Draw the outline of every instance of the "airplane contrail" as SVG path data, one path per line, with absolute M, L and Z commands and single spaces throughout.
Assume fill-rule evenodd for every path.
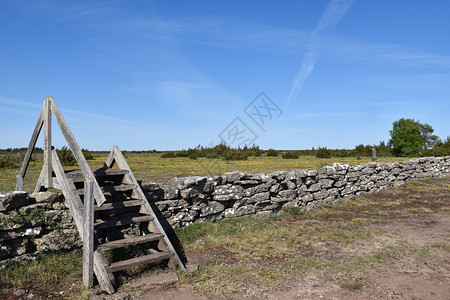
M 285 106 L 293 100 L 297 98 L 306 80 L 314 69 L 317 60 L 319 56 L 317 44 L 317 39 L 320 33 L 324 31 L 330 31 L 335 29 L 353 3 L 353 0 L 331 0 L 321 17 L 315 29 L 311 34 L 312 38 L 311 44 L 308 51 L 303 59 L 299 70 L 293 81 L 289 95 L 285 104 Z

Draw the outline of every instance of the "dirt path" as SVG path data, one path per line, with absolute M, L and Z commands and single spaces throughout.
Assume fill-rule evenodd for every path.
M 281 241 L 292 239 L 292 231 L 299 230 L 306 224 L 315 224 L 318 228 L 330 226 L 331 231 L 337 223 L 343 236 L 355 233 L 355 239 L 349 238 L 344 241 L 324 235 L 323 231 L 317 231 L 318 238 L 308 236 L 308 244 L 298 246 L 297 250 L 275 259 L 247 261 L 239 260 L 239 253 L 227 246 L 213 244 L 200 237 L 185 248 L 189 261 L 204 266 L 195 279 L 190 281 L 182 278 L 181 282 L 173 286 L 165 286 L 141 292 L 137 299 L 285 299 L 413 299 L 450 299 L 450 178 L 438 180 L 434 179 L 424 180 L 381 193 L 368 195 L 349 200 L 347 204 L 333 207 L 320 213 L 313 213 L 292 218 L 284 216 L 273 224 L 292 230 L 281 233 Z M 232 272 L 240 266 L 264 267 L 267 272 L 278 268 L 282 264 L 286 265 L 281 279 L 275 276 L 273 288 L 263 289 L 252 281 L 251 268 L 241 274 Z M 290 261 L 294 265 L 299 257 L 305 257 L 315 262 L 322 263 L 323 267 L 308 266 L 309 270 L 293 267 L 293 272 L 288 271 Z M 213 268 L 219 266 L 224 270 L 223 276 L 209 282 L 205 269 Z M 367 236 L 356 235 L 359 232 L 367 233 Z M 238 237 L 244 242 L 246 234 Z

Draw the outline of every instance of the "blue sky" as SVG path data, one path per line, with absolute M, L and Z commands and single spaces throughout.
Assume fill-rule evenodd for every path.
M 115 144 L 126 150 L 171 150 L 219 143 L 221 139 L 233 146 L 248 140 L 264 148 L 301 149 L 322 146 L 330 148 L 352 148 L 358 144 L 377 144 L 382 140 L 387 141 L 394 121 L 402 117 L 415 119 L 433 126 L 436 134 L 443 138 L 450 134 L 450 38 L 450 1 L 347 1 L 343 0 L 277 1 L 32 1 L 2 0 L 0 7 L 0 148 L 27 146 L 44 99 L 49 95 L 53 96 L 82 148 L 107 151 Z M 60 147 L 66 143 L 53 122 L 54 145 Z

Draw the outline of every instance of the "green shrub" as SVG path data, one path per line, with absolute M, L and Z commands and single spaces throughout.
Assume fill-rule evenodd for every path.
M 301 154 L 297 151 L 286 151 L 282 154 L 282 158 L 285 159 L 298 159 L 300 155 Z
M 161 156 L 161 158 L 176 158 L 177 156 L 177 154 L 173 151 L 167 151 L 169 152 L 164 152 Z
M 266 152 L 266 155 L 269 157 L 277 157 L 279 154 L 280 153 L 276 150 L 272 149 L 268 149 Z
M 444 142 L 440 141 L 437 142 L 432 149 L 426 149 L 424 155 L 427 156 L 446 156 L 450 155 L 450 135 Z
M 240 149 L 230 149 L 228 150 L 222 154 L 222 158 L 225 160 L 247 160 L 248 156 L 248 155 L 244 150 Z
M 86 160 L 93 160 L 94 158 L 94 157 L 90 151 L 86 149 L 82 149 L 82 152 Z
M 60 150 L 57 150 L 57 153 L 61 163 L 64 166 L 73 166 L 77 164 L 76 160 L 71 151 L 67 146 L 63 146 Z
M 4 155 L 0 155 L 0 168 L 8 169 L 12 169 L 18 167 L 20 167 L 23 159 L 23 156 L 19 154 L 8 154 Z
M 331 156 L 331 154 L 329 150 L 325 147 L 319 147 L 319 148 L 316 153 L 316 157 L 319 158 L 330 158 Z

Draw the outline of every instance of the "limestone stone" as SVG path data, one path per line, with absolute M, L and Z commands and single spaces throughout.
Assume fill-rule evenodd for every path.
M 191 199 L 196 197 L 200 194 L 200 190 L 197 188 L 189 187 L 191 188 L 187 188 L 180 191 L 180 196 L 184 199 Z
M 164 197 L 163 195 L 164 199 L 177 199 L 179 195 L 179 189 L 169 186 L 165 186 L 164 188 L 163 186 Z
M 269 191 L 269 186 L 266 184 L 261 184 L 256 186 L 250 187 L 245 189 L 244 194 L 245 197 L 250 197 L 256 194 L 265 192 Z
M 248 180 L 239 180 L 234 182 L 234 184 L 244 186 L 253 186 L 261 183 L 261 181 L 259 180 L 250 179 Z
M 64 201 L 64 198 L 61 191 L 57 190 L 55 191 L 51 191 L 39 192 L 30 194 L 30 198 L 35 199 L 33 200 L 37 203 L 51 203 L 56 201 L 61 202 L 59 201 Z
M 282 190 L 284 191 L 280 191 L 278 194 L 279 197 L 289 201 L 290 200 L 294 200 L 297 196 L 297 191 L 295 190 Z
M 258 193 L 252 196 L 247 198 L 242 198 L 245 199 L 246 199 L 246 203 L 250 203 L 248 204 L 259 202 L 264 200 L 268 200 L 270 197 L 270 193 L 268 192 L 261 192 L 263 193 Z
M 222 175 L 226 178 L 226 182 L 229 183 L 233 183 L 236 181 L 243 180 L 241 179 L 245 179 L 249 176 L 246 173 L 238 171 L 236 171 L 232 172 L 224 173 L 224 175 Z
M 4 243 L 0 243 L 0 260 L 2 260 L 11 257 L 12 253 L 12 249 L 8 244 Z
M 30 204 L 30 198 L 28 194 L 28 193 L 20 191 L 11 191 L 13 192 L 1 193 L 0 194 L 0 212 L 3 211 L 7 211 L 25 206 Z
M 276 183 L 270 187 L 270 192 L 274 193 L 278 193 L 280 191 L 281 187 L 281 185 L 277 183 Z
M 308 192 L 316 192 L 320 190 L 321 189 L 321 185 L 318 183 L 314 183 L 316 184 L 312 184 L 308 189 Z
M 200 205 L 201 213 L 200 212 L 200 217 L 202 217 L 210 215 L 219 213 L 223 211 L 224 211 L 225 207 L 224 205 L 218 202 L 214 201 L 210 201 L 208 204 L 204 204 Z
M 36 247 L 37 251 L 41 252 L 59 250 L 71 250 L 76 248 L 80 248 L 82 246 L 82 242 L 78 233 L 76 229 L 65 229 L 61 232 L 55 231 L 48 232 L 50 233 L 44 235 L 40 238 L 35 238 Z

